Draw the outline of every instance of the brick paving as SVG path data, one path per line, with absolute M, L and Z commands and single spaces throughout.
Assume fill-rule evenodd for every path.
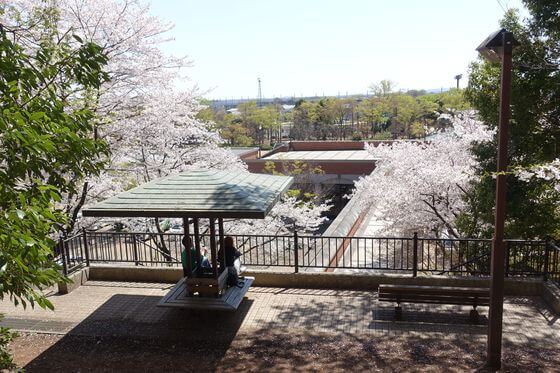
M 114 335 L 180 338 L 187 333 L 204 335 L 213 334 L 218 337 L 233 338 L 238 331 L 271 330 L 299 333 L 317 332 L 321 333 L 412 336 L 423 338 L 454 338 L 477 341 L 486 339 L 487 307 L 480 308 L 481 322 L 477 325 L 470 324 L 468 316 L 470 307 L 437 305 L 403 305 L 403 321 L 393 322 L 393 304 L 378 301 L 374 292 L 326 290 L 270 288 L 252 287 L 236 313 L 227 313 L 181 310 L 156 307 L 157 302 L 174 285 L 170 284 L 110 282 L 90 281 L 68 295 L 48 294 L 55 307 L 55 311 L 16 308 L 7 300 L 0 302 L 0 312 L 6 316 L 2 324 L 16 329 L 30 331 L 92 335 Z M 559 316 L 552 313 L 539 297 L 507 297 L 504 308 L 504 342 L 515 344 L 529 344 L 533 346 L 560 347 L 560 325 Z

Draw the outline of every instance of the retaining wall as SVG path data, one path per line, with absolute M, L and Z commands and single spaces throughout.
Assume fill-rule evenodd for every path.
M 414 278 L 409 274 L 360 274 L 320 273 L 294 273 L 262 271 L 246 271 L 245 275 L 255 277 L 254 286 L 271 287 L 362 290 L 376 291 L 380 284 L 395 284 L 439 286 L 489 287 L 489 278 L 438 276 L 421 276 Z M 134 267 L 92 266 L 89 270 L 89 280 L 110 281 L 170 282 L 175 284 L 182 276 L 182 270 L 178 268 L 166 268 L 156 267 L 152 268 Z M 505 282 L 505 295 L 529 296 L 542 295 L 544 281 L 538 279 L 519 279 L 507 278 Z
M 550 282 L 545 282 L 547 283 L 543 283 L 542 289 L 542 293 L 541 295 L 544 301 L 553 309 L 556 314 L 560 315 L 560 288 L 554 284 Z
M 360 290 L 367 290 L 376 291 L 380 284 L 422 285 L 433 286 L 490 287 L 490 278 L 439 276 L 419 276 L 414 278 L 409 274 L 366 274 L 316 273 L 302 273 L 259 271 L 246 271 L 244 275 L 256 277 L 253 286 L 271 287 Z M 182 278 L 182 269 L 176 268 L 117 266 L 93 266 L 81 270 L 69 276 L 69 283 L 58 283 L 59 293 L 66 294 L 74 290 L 89 280 L 135 282 L 154 282 L 175 283 Z M 540 279 L 514 278 L 505 278 L 505 295 L 514 296 L 540 296 L 552 309 L 556 314 L 560 315 L 560 288 L 551 282 L 545 282 Z

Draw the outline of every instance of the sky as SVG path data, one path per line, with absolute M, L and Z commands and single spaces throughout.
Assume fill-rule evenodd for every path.
M 167 35 L 174 39 L 163 46 L 165 52 L 179 56 L 187 55 L 194 65 L 186 71 L 191 84 L 196 84 L 207 99 L 256 98 L 258 93 L 257 78 L 262 79 L 262 97 L 365 94 L 371 84 L 386 78 L 395 82 L 397 89 L 444 89 L 455 86 L 454 75 L 463 74 L 462 86 L 466 85 L 469 63 L 478 57 L 475 49 L 486 36 L 499 28 L 499 21 L 507 8 L 522 8 L 521 0 L 282 0 L 152 0 L 151 13 L 176 25 Z

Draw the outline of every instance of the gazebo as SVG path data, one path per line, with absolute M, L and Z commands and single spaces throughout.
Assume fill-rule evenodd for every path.
M 220 247 L 224 247 L 224 219 L 264 219 L 280 197 L 293 183 L 293 177 L 221 171 L 197 170 L 181 173 L 152 181 L 117 195 L 83 210 L 83 216 L 100 217 L 112 217 L 183 218 L 184 236 L 194 236 L 195 256 L 195 269 L 190 268 L 191 259 L 190 249 L 186 250 L 187 259 L 183 277 L 158 305 L 173 307 L 233 310 L 237 308 L 254 279 L 246 277 L 242 288 L 236 287 L 226 288 L 227 271 L 218 269 L 218 250 L 217 237 Z M 210 236 L 211 268 L 208 272 L 202 270 L 200 254 L 200 219 L 208 219 Z M 218 227 L 216 235 L 216 222 Z

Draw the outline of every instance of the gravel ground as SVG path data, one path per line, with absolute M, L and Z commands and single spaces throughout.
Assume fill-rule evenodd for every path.
M 128 372 L 181 371 L 338 371 L 440 372 L 485 371 L 480 369 L 485 355 L 485 344 L 455 339 L 450 340 L 420 339 L 403 336 L 374 337 L 363 335 L 333 334 L 298 334 L 278 333 L 267 330 L 241 331 L 230 341 L 218 338 L 199 339 L 195 340 L 188 337 L 182 340 L 172 339 L 127 338 L 106 336 L 102 337 L 23 333 L 10 345 L 16 362 L 28 372 L 98 372 L 121 371 Z M 519 372 L 560 372 L 560 350 L 554 345 L 549 350 L 534 349 L 529 346 L 504 346 L 504 371 Z

